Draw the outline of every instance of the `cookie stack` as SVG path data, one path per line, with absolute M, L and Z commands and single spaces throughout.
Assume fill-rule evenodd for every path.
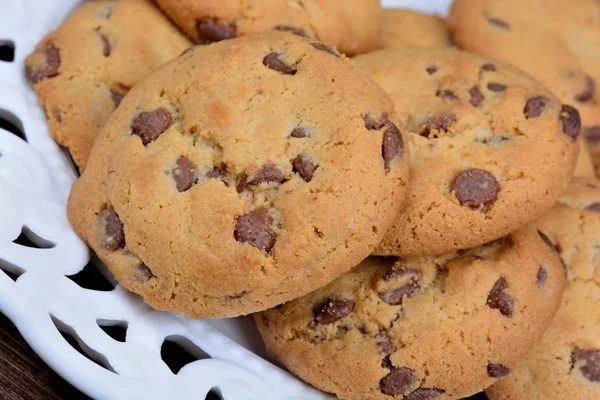
M 226 318 L 253 313 L 270 355 L 308 383 L 344 399 L 458 399 L 488 388 L 491 399 L 540 398 L 594 398 L 600 389 L 600 320 L 584 317 L 598 297 L 599 183 L 590 177 L 570 182 L 577 164 L 582 122 L 577 107 L 582 107 L 587 133 L 593 128 L 595 86 L 584 77 L 589 96 L 557 88 L 507 57 L 464 53 L 451 48 L 450 28 L 457 44 L 477 53 L 479 41 L 500 33 L 459 33 L 480 25 L 479 17 L 494 30 L 520 26 L 485 1 L 457 2 L 449 25 L 441 18 L 403 10 L 382 10 L 377 0 L 224 2 L 191 0 L 100 0 L 82 5 L 26 59 L 25 73 L 47 113 L 52 136 L 68 149 L 82 173 L 69 195 L 68 214 L 73 228 L 98 255 L 120 283 L 156 309 L 181 313 L 193 318 Z M 546 367 L 559 377 L 551 386 L 541 378 Z M 480 15 L 460 3 L 477 4 Z M 574 83 L 583 73 L 572 65 Z M 591 163 L 577 170 L 592 175 Z

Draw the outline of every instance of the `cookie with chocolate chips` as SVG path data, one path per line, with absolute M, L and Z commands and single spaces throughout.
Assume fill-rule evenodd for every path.
M 563 267 L 554 250 L 547 246 L 535 230 L 526 227 L 498 240 L 472 249 L 436 256 L 399 259 L 394 257 L 371 257 L 333 282 L 309 295 L 256 315 L 255 319 L 270 355 L 304 380 L 318 388 L 349 400 L 389 400 L 456 399 L 472 395 L 511 373 L 532 347 L 551 321 L 560 304 L 565 278 Z
M 439 48 L 448 47 L 452 45 L 451 37 L 447 27 L 446 21 L 438 15 L 431 15 L 408 9 L 384 9 L 382 22 L 380 43 L 379 47 L 384 48 L 397 46 L 408 47 L 430 47 Z
M 161 65 L 175 58 L 191 45 L 190 41 L 174 27 L 149 0 L 100 0 L 84 4 L 73 12 L 62 25 L 45 37 L 25 60 L 25 76 L 35 91 L 47 115 L 50 132 L 57 142 L 68 149 L 74 161 L 81 170 L 85 168 L 92 145 L 99 132 L 127 92 L 143 77 Z
M 547 238 L 549 246 L 557 251 L 567 270 L 567 284 L 561 306 L 552 323 L 525 360 L 518 365 L 509 376 L 495 384 L 486 391 L 490 400 L 507 400 L 511 399 L 534 400 L 540 399 L 555 400 L 563 399 L 584 400 L 600 398 L 600 181 L 588 178 L 576 178 L 570 184 L 553 209 L 537 223 L 538 228 Z M 547 278 L 545 274 L 540 277 L 542 282 L 547 283 Z
M 306 0 L 302 1 L 256 0 L 242 2 L 227 0 L 155 0 L 158 5 L 180 28 L 184 32 L 198 44 L 207 44 L 230 39 L 252 33 L 271 31 L 283 31 L 322 42 L 348 55 L 353 55 L 368 52 L 378 47 L 381 21 L 381 6 L 379 0 Z
M 481 55 L 493 60 L 509 63 L 520 68 L 545 85 L 564 103 L 576 107 L 582 114 L 583 125 L 586 129 L 595 127 L 600 116 L 600 94 L 597 87 L 600 77 L 600 3 L 596 0 L 580 0 L 575 3 L 567 0 L 530 0 L 525 2 L 517 0 L 456 0 L 453 4 L 449 19 L 449 28 L 458 47 Z M 582 175 L 588 174 L 584 164 L 581 168 Z
M 69 218 L 76 232 L 95 250 L 121 284 L 142 296 L 153 308 L 170 310 L 196 318 L 229 317 L 267 309 L 317 289 L 342 274 L 369 255 L 386 232 L 404 200 L 408 179 L 408 151 L 402 125 L 398 123 L 392 101 L 361 69 L 314 40 L 279 32 L 268 32 L 197 47 L 155 72 L 129 92 L 96 141 L 88 166 L 71 191 L 68 208 Z
M 515 68 L 450 49 L 412 49 L 395 47 L 381 50 L 353 59 L 362 67 L 388 92 L 407 131 L 411 150 L 411 173 L 407 206 L 397 217 L 392 227 L 376 250 L 375 255 L 409 256 L 432 255 L 476 246 L 503 236 L 535 220 L 548 211 L 572 175 L 577 158 L 577 139 L 581 130 L 581 121 L 577 110 L 570 106 L 561 104 L 546 88 Z

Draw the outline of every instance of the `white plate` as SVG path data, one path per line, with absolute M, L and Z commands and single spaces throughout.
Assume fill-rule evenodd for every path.
M 20 276 L 15 282 L 5 272 L 0 272 L 0 311 L 13 321 L 27 342 L 48 365 L 81 391 L 96 399 L 203 399 L 213 387 L 226 400 L 315 400 L 332 398 L 312 388 L 262 358 L 264 351 L 253 322 L 249 317 L 212 321 L 193 321 L 181 316 L 152 310 L 137 297 L 118 286 L 113 291 L 97 291 L 82 288 L 67 277 L 78 273 L 89 263 L 89 251 L 71 229 L 66 217 L 66 201 L 70 187 L 76 175 L 70 161 L 50 137 L 43 112 L 24 78 L 23 59 L 46 33 L 55 28 L 81 0 L 2 0 L 0 7 L 0 45 L 10 43 L 16 48 L 14 62 L 0 61 L 0 117 L 10 121 L 24 132 L 28 142 L 0 128 L 0 270 Z M 175 375 L 161 358 L 161 347 L 166 338 L 182 346 L 200 360 L 187 364 Z M 450 0 L 383 0 L 385 6 L 403 6 L 446 15 Z M 126 342 L 116 341 L 98 325 L 127 326 Z M 57 328 L 77 339 L 84 352 L 104 366 L 100 366 L 81 354 L 64 339 Z M 22 233 L 40 248 L 26 247 L 12 242 Z

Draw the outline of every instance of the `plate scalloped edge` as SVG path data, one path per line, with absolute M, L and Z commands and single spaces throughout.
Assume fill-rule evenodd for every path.
M 71 163 L 63 150 L 54 143 L 48 131 L 44 113 L 24 78 L 23 59 L 43 36 L 64 19 L 83 0 L 4 0 L 1 7 L 0 43 L 15 46 L 15 56 L 12 62 L 0 61 L 0 117 L 22 129 L 26 141 L 0 127 L 0 219 L 0 311 L 12 320 L 31 347 L 49 366 L 84 393 L 96 399 L 200 399 L 213 388 L 226 400 L 323 400 L 333 398 L 310 387 L 246 348 L 243 337 L 236 331 L 252 324 L 246 319 L 212 321 L 194 321 L 181 316 L 152 310 L 141 299 L 118 286 L 113 291 L 97 291 L 83 288 L 67 277 L 81 272 L 90 260 L 90 252 L 71 229 L 66 217 L 66 204 L 70 187 L 76 177 Z M 185 366 L 175 375 L 161 359 L 161 346 L 166 339 L 177 342 L 192 353 L 199 351 L 206 356 Z M 449 0 L 384 1 L 384 6 L 402 6 L 445 14 Z M 101 329 L 100 325 L 123 325 L 127 326 L 125 342 L 114 340 Z M 80 346 L 96 363 L 83 356 L 64 339 L 58 329 L 75 338 Z M 14 242 L 22 234 L 37 247 L 28 247 Z

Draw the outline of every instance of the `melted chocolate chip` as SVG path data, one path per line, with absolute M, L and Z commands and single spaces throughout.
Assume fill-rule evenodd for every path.
M 102 211 L 98 216 L 101 223 L 104 228 L 102 246 L 109 251 L 115 251 L 124 248 L 126 244 L 123 225 L 118 215 L 112 207 L 110 207 Z
M 314 308 L 313 311 L 315 317 L 315 321 L 320 324 L 331 324 L 347 316 L 353 311 L 355 304 L 353 300 L 342 298 L 329 298 Z
M 503 291 L 509 287 L 505 278 L 501 277 L 496 282 L 493 287 L 488 296 L 487 303 L 486 303 L 490 308 L 499 310 L 501 314 L 507 317 L 512 317 L 513 315 L 514 301 L 512 297 Z
M 313 43 L 311 44 L 315 49 L 326 52 L 337 57 L 340 57 L 340 54 L 334 49 L 322 43 Z
M 488 71 L 488 72 L 492 71 L 496 71 L 496 67 L 495 65 L 490 63 L 486 63 L 480 68 L 484 71 Z
M 581 122 L 580 115 L 578 110 L 568 105 L 563 105 L 561 110 L 560 119 L 562 123 L 563 132 L 568 136 L 575 140 L 578 137 L 581 130 Z
M 107 37 L 101 32 L 99 31 L 97 31 L 102 41 L 103 45 L 103 55 L 104 57 L 108 57 L 111 55 L 112 47 L 111 49 L 111 44 Z
M 60 51 L 52 43 L 36 50 L 34 54 L 38 54 L 43 55 L 44 60 L 41 64 L 33 66 L 27 63 L 25 72 L 27 81 L 31 84 L 35 84 L 43 79 L 55 77 L 59 74 L 59 69 L 61 64 Z
M 252 246 L 269 253 L 275 243 L 276 239 L 275 233 L 272 228 L 273 218 L 271 217 L 266 209 L 262 208 L 250 212 L 237 218 L 236 223 L 236 228 L 234 232 L 234 236 L 237 241 L 243 243 L 247 243 Z
M 545 267 L 544 266 L 540 266 L 538 270 L 537 275 L 536 283 L 537 287 L 542 288 L 544 287 L 547 281 L 548 277 L 548 273 Z
M 173 168 L 172 173 L 173 178 L 176 184 L 177 189 L 179 192 L 183 192 L 189 190 L 192 186 L 195 180 L 194 172 L 194 168 L 191 162 L 181 155 L 176 162 L 176 166 Z
M 469 101 L 472 106 L 477 107 L 479 106 L 484 99 L 483 95 L 477 86 L 473 86 L 469 91 L 470 96 L 470 100 Z
M 586 127 L 584 130 L 584 135 L 587 141 L 591 143 L 600 143 L 600 126 L 589 126 L 591 127 Z
M 276 25 L 275 30 L 287 32 L 290 32 L 298 36 L 304 37 L 308 37 L 308 36 L 304 30 L 300 28 L 294 26 L 286 25 Z
M 247 184 L 252 186 L 270 182 L 283 183 L 286 179 L 284 173 L 279 170 L 275 165 L 271 164 L 266 164 L 262 166 L 262 167 Z
M 309 131 L 305 128 L 299 127 L 297 127 L 293 129 L 290 135 L 291 137 L 296 138 L 301 138 L 308 137 L 309 135 Z
M 379 130 L 384 127 L 389 120 L 388 119 L 388 115 L 389 114 L 385 113 L 377 120 L 373 119 L 369 114 L 365 114 L 362 118 L 365 124 L 366 129 L 369 130 Z
M 396 125 L 388 121 L 383 137 L 382 152 L 382 156 L 384 160 L 384 166 L 385 170 L 389 172 L 392 161 L 402 154 L 404 147 L 403 138 L 400 131 Z
M 170 127 L 172 123 L 172 118 L 170 113 L 164 108 L 159 108 L 152 111 L 142 113 L 135 117 L 131 125 L 132 133 L 140 137 L 145 146 L 156 139 Z
M 501 92 L 505 90 L 507 86 L 503 84 L 494 82 L 490 82 L 487 84 L 487 88 L 491 91 L 496 92 Z
M 592 382 L 600 382 L 600 350 L 592 349 L 580 349 L 572 352 L 572 361 L 573 367 L 579 364 L 579 370 L 584 377 L 588 380 Z
M 395 396 L 403 394 L 413 385 L 417 382 L 417 378 L 414 370 L 405 367 L 397 368 L 391 367 L 391 372 L 386 376 L 380 380 L 380 389 L 382 393 L 391 396 Z
M 590 75 L 586 76 L 586 86 L 584 90 L 579 93 L 575 96 L 576 101 L 584 103 L 586 103 L 592 100 L 595 94 L 596 90 L 596 85 L 595 81 Z
M 394 290 L 383 292 L 379 292 L 378 295 L 385 303 L 392 305 L 401 305 L 405 297 L 408 298 L 412 297 L 420 291 L 422 278 L 423 276 L 421 271 L 417 269 L 401 267 L 402 268 L 393 268 L 387 271 L 382 277 L 382 281 L 405 280 L 406 284 Z
M 430 75 L 431 75 L 438 71 L 438 68 L 439 67 L 431 65 L 433 66 L 429 66 L 426 68 L 426 72 Z
M 210 18 L 203 18 L 196 21 L 196 31 L 198 35 L 198 43 L 203 44 L 207 44 L 223 40 L 235 38 L 237 33 L 235 28 Z
M 600 212 L 600 202 L 596 203 L 593 203 L 589 205 L 584 209 L 588 211 Z
M 381 331 L 375 337 L 377 344 L 379 352 L 383 355 L 387 357 L 394 353 L 397 349 L 392 342 L 387 332 Z
M 488 363 L 487 370 L 489 376 L 493 378 L 501 378 L 509 374 L 511 369 L 501 364 Z
M 500 185 L 494 176 L 488 172 L 477 168 L 473 168 L 464 171 L 457 175 L 451 186 L 451 190 L 455 193 L 456 197 L 461 205 L 473 208 L 477 208 L 482 205 L 489 206 L 495 202 L 500 191 Z
M 206 177 L 210 179 L 222 179 L 227 171 L 227 165 L 224 163 L 222 163 L 217 166 L 213 167 L 214 168 L 206 173 Z
M 486 18 L 489 23 L 493 25 L 506 30 L 510 30 L 510 27 L 508 23 L 500 19 L 493 17 L 487 16 Z
M 312 179 L 317 167 L 311 159 L 310 157 L 303 155 L 298 155 L 292 162 L 294 172 L 298 173 L 306 182 L 310 182 Z
M 538 233 L 542 240 L 553 250 L 555 250 L 554 244 L 553 243 L 549 237 L 545 234 L 542 231 L 538 230 Z
M 457 120 L 456 115 L 452 112 L 447 111 L 437 115 L 431 118 L 425 122 L 424 127 L 420 135 L 430 138 L 433 137 L 437 137 L 437 133 L 443 132 L 447 133 L 452 126 Z
M 267 55 L 263 60 L 263 65 L 271 69 L 286 75 L 294 75 L 297 73 L 297 69 L 293 66 L 289 66 L 283 61 L 279 58 L 280 54 L 272 52 Z
M 122 100 L 128 92 L 129 88 L 126 87 L 121 85 L 117 85 L 119 86 L 110 89 L 111 97 L 117 108 L 120 104 Z
M 446 392 L 444 390 L 435 388 L 419 388 L 404 398 L 404 400 L 429 400 L 441 395 Z
M 454 92 L 450 90 L 439 90 L 436 92 L 436 96 L 441 98 L 444 99 L 454 100 L 458 100 L 458 98 Z
M 550 98 L 543 96 L 535 96 L 528 100 L 524 109 L 524 114 L 527 119 L 535 118 L 539 117 L 550 103 Z
M 143 281 L 147 281 L 151 279 L 151 278 L 155 276 L 146 264 L 142 262 L 141 264 L 137 266 L 136 276 L 139 280 Z

